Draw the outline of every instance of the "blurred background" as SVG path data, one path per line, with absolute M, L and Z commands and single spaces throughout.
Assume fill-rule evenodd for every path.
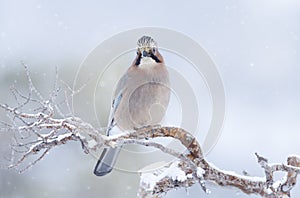
M 13 104 L 10 87 L 15 82 L 21 90 L 26 88 L 26 79 L 20 62 L 24 61 L 29 65 L 34 82 L 43 94 L 48 94 L 53 85 L 55 67 L 59 67 L 59 76 L 72 86 L 78 68 L 86 56 L 100 43 L 114 34 L 133 28 L 152 26 L 168 28 L 181 32 L 189 36 L 205 48 L 217 65 L 224 84 L 226 96 L 226 116 L 222 134 L 216 146 L 207 156 L 208 160 L 223 169 L 238 172 L 247 171 L 250 175 L 263 176 L 263 172 L 256 162 L 254 151 L 266 157 L 272 162 L 284 162 L 289 154 L 300 154 L 300 101 L 300 47 L 299 43 L 300 31 L 300 2 L 296 0 L 239 1 L 235 0 L 215 1 L 191 1 L 183 3 L 176 1 L 63 1 L 30 0 L 26 1 L 0 1 L 0 102 Z M 119 171 L 115 171 L 103 178 L 94 176 L 92 172 L 96 162 L 95 158 L 82 152 L 79 143 L 74 142 L 55 148 L 40 162 L 28 171 L 21 175 L 11 170 L 0 169 L 0 197 L 18 198 L 37 197 L 136 197 L 139 180 L 138 175 Z M 211 195 L 205 195 L 197 184 L 187 190 L 181 189 L 168 193 L 165 197 L 258 197 L 246 195 L 233 188 L 222 188 L 210 185 Z M 4 133 L 0 137 L 1 155 L 5 155 L 7 148 L 8 134 Z M 300 197 L 299 183 L 292 192 L 294 197 Z M 1 111 L 0 116 L 4 119 L 5 114 Z

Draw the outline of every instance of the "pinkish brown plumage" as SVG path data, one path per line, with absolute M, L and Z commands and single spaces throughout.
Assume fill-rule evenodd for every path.
M 115 92 L 108 126 L 107 135 L 114 134 L 116 129 L 120 132 L 128 131 L 145 126 L 159 124 L 164 116 L 168 106 L 170 96 L 169 79 L 169 75 L 162 56 L 158 51 L 156 42 L 150 36 L 144 36 L 138 40 L 137 55 L 133 63 L 119 81 Z M 116 161 L 117 156 L 121 148 L 109 148 L 104 150 L 95 168 L 94 173 L 99 176 L 105 175 L 111 171 Z

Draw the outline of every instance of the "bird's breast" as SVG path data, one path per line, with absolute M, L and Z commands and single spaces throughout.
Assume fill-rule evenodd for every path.
M 130 74 L 127 82 L 126 89 L 123 94 L 122 100 L 119 105 L 119 106 L 115 115 L 116 122 L 121 129 L 128 130 L 144 126 L 149 125 L 159 124 L 163 118 L 165 114 L 166 110 L 168 106 L 170 96 L 169 79 L 168 71 L 164 65 L 155 63 L 157 64 L 144 64 L 145 67 L 137 67 L 132 69 L 134 70 L 127 72 Z

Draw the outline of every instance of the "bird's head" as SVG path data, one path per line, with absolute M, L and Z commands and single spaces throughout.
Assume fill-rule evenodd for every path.
M 142 36 L 137 42 L 137 54 L 139 59 L 146 58 L 146 57 L 151 58 L 156 62 L 158 63 L 162 62 L 162 58 L 157 49 L 157 43 L 152 37 L 148 36 Z
M 142 55 L 144 57 L 150 57 L 151 54 L 155 54 L 157 49 L 157 44 L 155 40 L 149 36 L 142 36 L 137 42 L 138 47 L 137 49 L 137 53 Z

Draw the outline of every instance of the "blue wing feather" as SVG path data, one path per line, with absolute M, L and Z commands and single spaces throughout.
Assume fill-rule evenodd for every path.
M 110 130 L 117 124 L 114 121 L 114 115 L 122 99 L 123 93 L 126 88 L 126 85 L 128 77 L 126 74 L 122 76 L 117 85 L 116 89 L 114 93 L 114 98 L 112 102 L 110 113 L 108 121 L 108 128 L 106 134 L 107 135 L 109 135 Z

